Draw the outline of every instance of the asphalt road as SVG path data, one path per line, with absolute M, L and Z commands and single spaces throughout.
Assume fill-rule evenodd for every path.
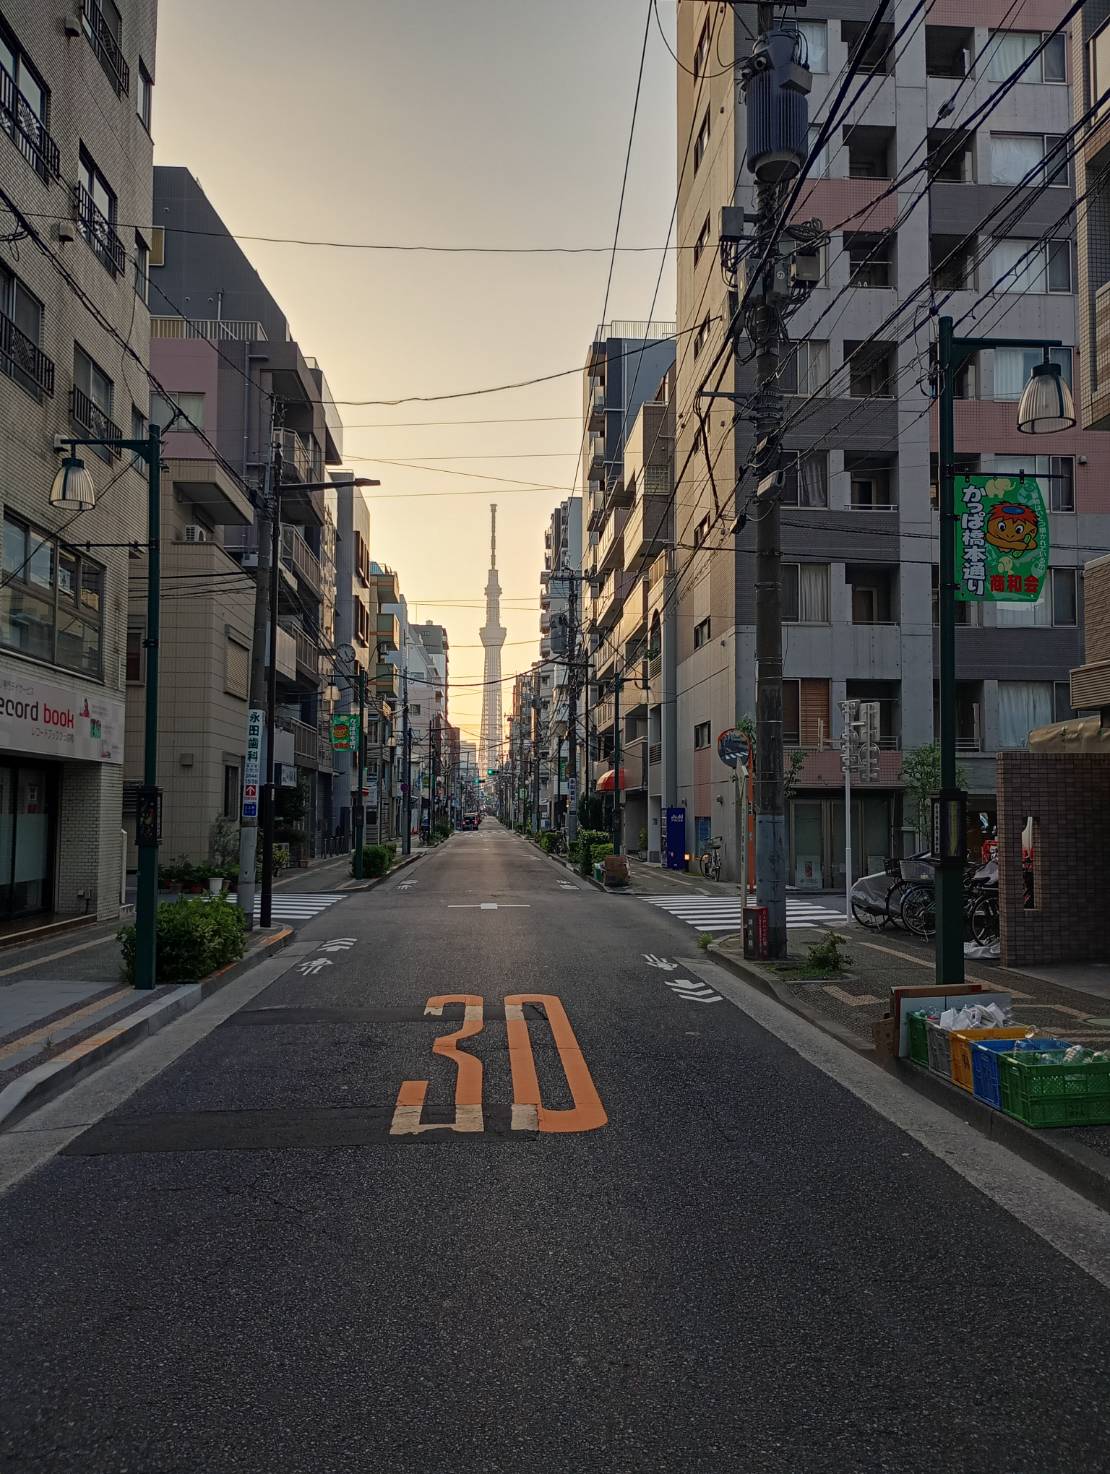
M 451 841 L 373 893 L 354 895 L 305 927 L 285 973 L 0 1199 L 0 1469 L 17 1474 L 281 1474 L 677 1471 L 686 1474 L 894 1471 L 1071 1474 L 1110 1467 L 1108 1280 L 1023 1221 L 1020 1185 L 1012 1213 L 962 1168 L 956 1130 L 947 1161 L 733 1001 L 701 983 L 692 932 L 636 898 L 601 895 L 492 823 Z M 432 1044 L 462 1030 L 461 1063 Z

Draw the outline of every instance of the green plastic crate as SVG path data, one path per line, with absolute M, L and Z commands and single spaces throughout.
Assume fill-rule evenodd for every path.
M 1030 1065 L 1020 1054 L 1000 1054 L 999 1059 L 999 1082 L 1001 1106 L 1004 1111 L 1029 1125 L 1040 1127 L 1110 1124 L 1110 1062 L 1065 1065 L 1062 1052 L 1055 1063 Z
M 912 1061 L 927 1068 L 929 1063 L 926 1029 L 926 1013 L 921 1009 L 908 1014 L 908 1032 L 909 1056 Z

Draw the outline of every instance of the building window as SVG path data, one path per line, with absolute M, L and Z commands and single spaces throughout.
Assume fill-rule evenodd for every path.
M 827 624 L 829 620 L 829 565 L 817 563 L 783 563 L 782 568 L 782 622 Z
M 224 764 L 223 798 L 223 814 L 225 818 L 234 819 L 239 818 L 240 808 L 240 770 L 238 764 Z
M 1106 24 L 1093 38 L 1088 46 L 1090 81 L 1090 92 L 1089 103 L 1093 107 L 1098 99 L 1110 90 L 1110 24 Z M 1110 96 L 1099 107 L 1092 120 L 1091 127 L 1096 126 L 1110 109 Z
M 47 131 L 49 92 L 9 27 L 0 18 L 0 126 L 44 181 L 58 175 L 60 168 L 59 149 Z
M 72 401 L 72 418 L 76 427 L 89 438 L 121 439 L 121 432 L 111 419 L 114 390 L 113 382 L 90 356 L 75 343 L 74 348 L 74 385 Z M 110 462 L 117 454 L 110 447 L 91 447 L 101 459 Z
M 849 259 L 849 286 L 857 288 L 892 288 L 895 284 L 895 265 L 896 237 L 888 232 L 881 235 L 865 233 L 844 233 L 844 243 Z
M 781 504 L 788 506 L 811 508 L 823 508 L 828 506 L 828 457 L 826 452 L 788 452 L 783 462 L 784 484 Z
M 699 521 L 694 529 L 693 536 L 693 545 L 695 549 L 701 546 L 705 541 L 709 534 L 711 523 L 710 515 L 707 512 Z
M 144 303 L 149 303 L 149 284 L 150 254 L 149 247 L 141 234 L 136 230 L 135 235 L 134 281 L 135 292 Z
M 989 81 L 1006 82 L 1044 43 L 1044 50 L 1019 79 L 1022 83 L 1066 83 L 1066 42 L 1063 34 L 1032 31 L 1001 30 L 991 32 L 989 44 L 992 48 L 988 71 Z
M 710 214 L 707 214 L 693 248 L 693 266 L 696 271 L 703 254 L 709 243 L 711 230 Z
M 225 692 L 243 700 L 247 699 L 249 688 L 250 649 L 247 645 L 228 635 L 225 644 Z
M 1062 135 L 996 133 L 991 135 L 991 183 L 1011 185 L 1022 184 L 1035 188 L 1045 185 L 1066 186 L 1070 183 L 1066 141 Z
M 693 642 L 695 650 L 701 648 L 709 642 L 711 635 L 711 619 L 707 616 L 696 624 L 693 631 Z
M 1013 293 L 1072 293 L 1071 244 L 1066 238 L 1046 241 L 996 240 L 991 257 L 992 284 L 990 290 Z
M 867 22 L 841 20 L 841 38 L 858 70 L 878 75 L 889 75 L 893 70 L 894 63 L 893 52 L 894 30 L 892 23 L 882 23 L 875 28 L 866 47 L 861 50 L 868 27 Z
M 890 465 L 870 464 L 867 458 L 845 458 L 850 462 L 844 466 L 850 475 L 850 503 L 853 509 L 872 510 L 891 510 L 897 506 L 896 483 L 893 469 Z
M 710 52 L 710 22 L 708 16 L 704 23 L 694 52 L 692 69 L 696 78 L 702 77 L 707 69 Z
M 421 716 L 421 705 L 418 703 L 409 703 L 409 710 L 410 716 Z
M 152 226 L 150 233 L 150 249 L 149 266 L 154 267 L 163 267 L 165 263 L 165 245 L 166 231 L 164 226 Z
M 844 359 L 848 372 L 849 397 L 859 398 L 892 397 L 895 389 L 897 349 L 894 345 L 882 343 L 848 342 L 844 343 Z
M 0 263 L 0 367 L 36 400 L 41 400 L 43 393 L 54 394 L 54 365 L 40 349 L 44 307 L 4 263 Z
M 3 585 L 0 589 L 0 645 L 100 680 L 102 667 L 102 636 L 105 568 L 67 547 L 51 534 L 39 531 L 5 512 L 3 552 Z
M 125 678 L 127 684 L 141 684 L 145 677 L 145 667 L 143 641 L 145 632 L 140 629 L 128 629 L 126 633 Z
M 1000 749 L 1028 747 L 1029 732 L 1052 723 L 1054 706 L 1053 683 L 1049 682 L 998 681 L 998 728 Z
M 813 162 L 809 171 L 808 179 L 828 178 L 830 165 L 829 142 L 827 138 L 814 157 Z M 820 126 L 810 126 L 808 133 L 808 151 L 812 155 L 821 131 Z
M 994 383 L 992 397 L 996 400 L 1019 400 L 1035 365 L 1043 360 L 1043 351 L 1018 348 L 994 349 L 993 372 Z M 1072 382 L 1072 348 L 1063 347 L 1050 350 L 1051 361 L 1060 366 L 1062 379 L 1071 387 Z
M 370 617 L 368 609 L 361 599 L 356 596 L 353 600 L 353 613 L 354 639 L 365 646 L 369 643 L 370 633 Z
M 153 80 L 144 63 L 140 60 L 139 65 L 138 82 L 136 98 L 136 111 L 139 118 L 147 132 L 151 133 Z
M 115 229 L 117 217 L 117 197 L 87 149 L 82 144 L 79 154 L 78 181 L 74 192 L 79 231 L 110 275 L 117 276 L 123 272 L 125 263 L 124 247 Z
M 1077 577 L 1075 569 L 1053 569 L 1051 572 L 1053 608 L 1052 621 L 1055 626 L 1073 626 L 1077 624 Z
M 826 21 L 795 21 L 795 28 L 803 39 L 802 62 L 812 73 L 821 74 L 828 72 L 827 25 Z
M 121 43 L 122 23 L 120 13 L 112 0 L 82 0 L 82 25 L 85 34 L 118 95 L 125 95 L 129 90 L 130 78 L 128 65 L 124 59 Z
M 827 679 L 815 678 L 783 679 L 782 686 L 783 718 L 783 746 L 795 748 L 818 748 L 828 739 L 830 728 L 830 685 Z
M 693 341 L 693 356 L 695 360 L 699 357 L 708 341 L 710 333 L 710 316 L 708 313 L 695 333 Z
M 148 426 L 146 418 L 137 406 L 133 406 L 131 414 L 131 432 L 130 439 L 135 440 L 145 440 L 148 435 Z M 145 474 L 148 468 L 145 458 L 137 452 L 133 452 L 132 463 L 135 468 Z
M 798 343 L 793 351 L 786 359 L 780 372 L 780 382 L 783 393 L 809 396 L 828 393 L 829 365 L 829 343 L 824 340 L 807 339 Z
M 996 455 L 992 459 L 992 464 L 982 468 L 985 472 L 1015 476 L 1023 473 L 1042 479 L 1046 502 L 1051 512 L 1070 513 L 1075 512 L 1074 483 L 1074 458 L 1069 456 Z
M 707 721 L 694 725 L 694 747 L 699 750 L 710 747 L 712 742 L 711 723 Z
M 694 169 L 696 173 L 702 162 L 708 147 L 710 135 L 710 113 L 708 107 L 707 109 L 695 141 L 693 158 L 694 162 Z
M 196 391 L 174 391 L 169 398 L 155 392 L 151 393 L 150 410 L 151 422 L 159 425 L 164 434 L 174 421 L 178 420 L 177 429 L 201 431 L 205 430 L 205 393 Z

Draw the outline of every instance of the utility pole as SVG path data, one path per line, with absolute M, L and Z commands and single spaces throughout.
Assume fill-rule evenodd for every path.
M 363 666 L 357 665 L 358 720 L 357 739 L 356 795 L 353 819 L 354 841 L 353 870 L 354 878 L 361 880 L 364 876 L 365 813 L 364 799 L 366 735 L 365 731 L 366 683 L 366 672 Z
M 538 689 L 534 687 L 531 704 L 532 708 L 533 784 L 534 832 L 538 833 L 540 829 L 540 727 L 539 720 L 540 702 Z
M 276 427 L 276 404 L 271 416 L 269 443 L 261 493 L 256 510 L 257 550 L 247 738 L 240 831 L 239 874 L 237 893 L 239 906 L 245 911 L 247 928 L 253 928 L 256 882 L 259 802 L 258 797 L 262 781 L 262 750 L 268 692 L 266 656 L 272 611 L 270 604 L 272 542 L 271 525 L 274 497 L 274 438 Z
M 408 694 L 408 673 L 406 664 L 402 670 L 402 760 L 404 776 L 403 789 L 403 802 L 404 826 L 402 848 L 405 855 L 411 854 L 411 736 Z
M 266 743 L 265 766 L 266 778 L 262 798 L 263 847 L 260 907 L 260 925 L 270 927 L 272 920 L 272 897 L 276 783 L 275 778 L 277 651 L 277 639 L 281 550 L 281 486 L 282 452 L 280 441 L 275 448 L 273 460 L 274 469 L 269 528 L 271 545 L 269 573 L 269 609 L 266 699 Z
M 753 458 L 758 476 L 756 522 L 756 649 L 757 707 L 756 772 L 757 902 L 767 908 L 769 956 L 781 959 L 787 952 L 786 909 L 787 852 L 783 761 L 781 561 L 781 433 L 785 405 L 779 381 L 782 348 L 785 342 L 785 310 L 792 298 L 793 263 L 780 253 L 781 217 L 788 187 L 808 155 L 808 71 L 797 64 L 797 32 L 776 23 L 772 4 L 757 5 L 758 34 L 744 72 L 749 168 L 756 178 L 755 242 L 752 256 L 762 267 L 756 280 L 746 283 L 745 325 L 755 351 L 757 389 L 755 411 L 756 445 Z
M 572 575 L 568 581 L 569 594 L 568 599 L 568 765 L 566 835 L 568 846 L 577 842 L 578 763 L 577 758 L 578 747 L 577 730 L 578 700 L 578 680 L 577 579 Z
M 613 825 L 612 840 L 614 853 L 619 855 L 622 851 L 621 766 L 621 733 L 620 694 L 623 683 L 623 675 L 618 672 L 613 676 L 614 720 L 613 772 L 614 777 L 613 792 Z

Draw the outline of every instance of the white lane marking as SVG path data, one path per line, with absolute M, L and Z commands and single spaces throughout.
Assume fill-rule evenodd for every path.
M 697 1003 L 719 1003 L 725 1001 L 720 995 L 714 994 L 681 994 L 680 997 L 683 1001 L 689 1001 Z
M 337 938 L 321 944 L 320 950 L 326 953 L 335 952 L 341 952 L 349 949 L 356 945 L 358 939 L 354 938 Z
M 338 902 L 348 898 L 344 895 L 337 893 L 301 893 L 289 892 L 279 896 L 273 895 L 271 905 L 272 918 L 282 920 L 307 920 L 313 918 Z M 256 919 L 261 911 L 261 898 L 256 896 L 254 910 Z
M 903 1082 L 777 1002 L 742 983 L 717 964 L 693 958 L 682 964 L 706 981 L 750 1019 L 918 1143 L 1105 1288 L 1110 1289 L 1110 1215 L 994 1141 L 970 1129 L 952 1112 L 907 1088 Z
M 680 896 L 676 897 L 655 895 L 640 897 L 696 930 L 711 932 L 740 930 L 743 924 L 743 906 L 739 897 Z M 843 913 L 818 902 L 807 901 L 788 896 L 786 900 L 787 929 L 826 924 L 844 925 Z
M 300 965 L 298 970 L 306 976 L 318 973 L 328 966 L 334 965 L 329 958 L 311 958 Z
M 664 958 L 658 957 L 653 954 L 644 954 L 645 962 L 650 966 L 666 971 L 671 971 L 676 968 L 676 964 Z
M 530 909 L 530 903 L 500 903 L 486 902 L 484 903 L 448 903 L 448 909 L 480 909 L 484 911 L 503 909 Z

